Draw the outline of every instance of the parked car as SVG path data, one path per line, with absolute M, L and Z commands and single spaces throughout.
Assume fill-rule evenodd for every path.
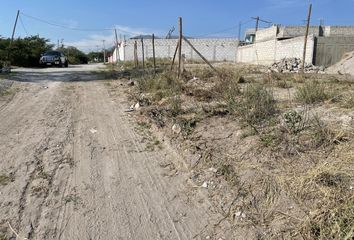
M 68 59 L 62 52 L 56 51 L 49 51 L 43 54 L 42 55 L 39 62 L 40 66 L 56 66 L 54 65 L 61 67 L 68 67 Z

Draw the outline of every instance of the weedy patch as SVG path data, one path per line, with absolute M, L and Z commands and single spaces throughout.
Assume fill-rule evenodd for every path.
M 310 104 L 319 103 L 329 99 L 331 96 L 327 90 L 324 84 L 317 81 L 306 81 L 303 85 L 299 86 L 296 88 L 295 99 L 301 103 L 306 104 Z
M 241 98 L 238 103 L 235 103 L 240 105 L 235 107 L 238 108 L 239 112 L 241 116 L 244 121 L 251 125 L 258 124 L 272 117 L 277 113 L 277 109 L 276 102 L 273 96 L 273 92 L 265 87 L 264 85 L 256 84 L 249 84 L 244 90 Z

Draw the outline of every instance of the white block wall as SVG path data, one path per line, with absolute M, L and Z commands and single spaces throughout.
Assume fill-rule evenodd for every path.
M 299 37 L 291 39 L 281 41 L 274 39 L 262 42 L 257 42 L 251 45 L 239 47 L 237 55 L 237 62 L 243 63 L 260 64 L 264 64 L 266 65 L 271 64 L 284 58 L 302 58 L 303 53 L 304 41 L 304 37 Z M 305 59 L 306 63 L 313 63 L 314 47 L 314 36 L 309 36 L 307 44 L 307 51 Z
M 192 44 L 207 60 L 212 61 L 236 61 L 236 56 L 238 44 L 238 40 L 234 39 L 191 39 L 189 40 Z M 177 45 L 178 39 L 155 39 L 155 52 L 156 58 L 173 58 L 174 53 Z M 141 40 L 128 40 L 119 48 L 120 56 L 120 61 L 130 61 L 134 60 L 134 42 L 137 41 L 137 48 L 138 58 L 141 62 L 142 58 L 142 44 Z M 184 54 L 187 60 L 201 60 L 201 59 L 184 40 L 182 43 L 182 54 Z M 152 39 L 144 39 L 144 49 L 145 59 L 152 58 L 153 54 Z

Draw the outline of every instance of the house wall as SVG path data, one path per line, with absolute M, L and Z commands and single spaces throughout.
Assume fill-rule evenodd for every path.
M 315 65 L 323 66 L 327 67 L 332 65 L 336 63 L 341 60 L 344 54 L 348 52 L 354 51 L 354 37 L 319 37 L 316 41 L 316 45 L 314 61 Z
M 212 61 L 235 61 L 238 44 L 238 40 L 234 39 L 190 39 L 190 41 L 193 45 L 207 60 Z M 155 39 L 155 52 L 156 58 L 173 58 L 174 53 L 177 45 L 177 39 Z M 141 40 L 128 40 L 119 48 L 121 61 L 134 61 L 134 42 L 137 41 L 137 48 L 138 58 L 141 62 L 142 58 L 142 45 Z M 184 40 L 182 46 L 182 54 L 184 54 L 187 60 L 202 60 L 192 49 Z M 145 59 L 152 58 L 153 54 L 152 39 L 144 39 L 144 54 Z

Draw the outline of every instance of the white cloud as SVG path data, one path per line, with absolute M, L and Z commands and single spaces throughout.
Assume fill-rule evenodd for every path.
M 97 51 L 97 50 L 101 51 L 103 47 L 103 39 L 105 42 L 105 47 L 110 48 L 114 46 L 115 42 L 115 34 L 113 29 L 116 28 L 117 30 L 118 40 L 122 40 L 125 35 L 127 39 L 134 36 L 139 35 L 145 35 L 154 33 L 157 35 L 161 34 L 161 31 L 153 31 L 148 29 L 140 28 L 134 28 L 127 26 L 115 25 L 115 27 L 109 27 L 113 30 L 105 33 L 99 34 L 90 34 L 85 38 L 75 41 L 68 42 L 64 42 L 64 46 L 73 46 L 78 48 L 86 52 L 93 51 Z

